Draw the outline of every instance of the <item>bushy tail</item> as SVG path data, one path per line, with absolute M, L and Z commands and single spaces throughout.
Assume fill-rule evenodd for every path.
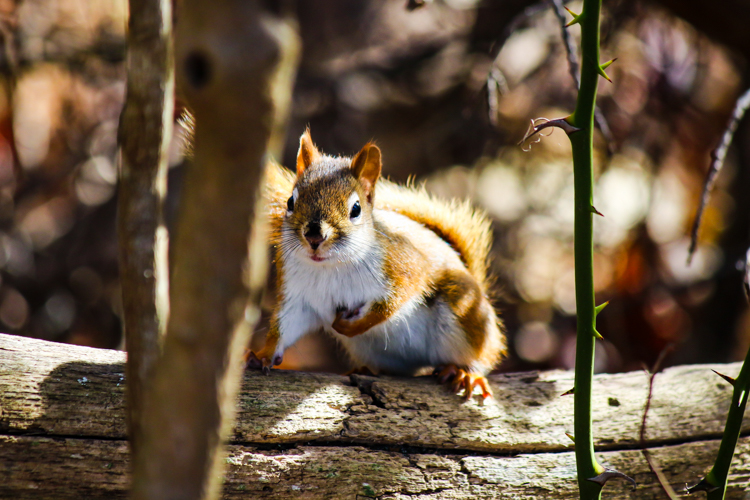
M 265 175 L 265 188 L 264 192 L 267 202 L 267 208 L 270 221 L 269 234 L 271 244 L 275 245 L 280 243 L 281 233 L 281 228 L 285 214 L 287 210 L 287 201 L 292 192 L 295 180 L 295 176 L 292 172 L 272 160 L 267 165 Z
M 470 272 L 485 292 L 488 287 L 487 268 L 492 239 L 491 223 L 486 214 L 482 211 L 473 207 L 469 201 L 443 200 L 430 195 L 424 187 L 398 185 L 382 178 L 377 184 L 375 200 L 376 208 L 397 212 L 423 225 L 434 232 L 453 247 L 460 256 Z
M 272 245 L 280 243 L 281 233 L 281 227 L 286 210 L 287 201 L 293 189 L 295 176 L 292 172 L 272 160 L 266 165 L 264 194 L 269 217 L 269 239 Z M 177 120 L 183 129 L 182 142 L 182 152 L 188 158 L 193 158 L 194 154 L 193 147 L 195 132 L 195 119 L 191 111 L 185 108 Z

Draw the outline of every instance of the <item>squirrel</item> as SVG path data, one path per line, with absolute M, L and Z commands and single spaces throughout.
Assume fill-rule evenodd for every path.
M 257 352 L 246 351 L 245 358 L 249 365 L 269 373 L 270 368 L 281 363 L 284 351 L 306 334 L 322 329 L 335 337 L 360 373 L 412 375 L 431 367 L 439 381 L 469 399 L 478 385 L 484 398 L 492 395 L 485 376 L 500 361 L 506 349 L 502 325 L 488 297 L 487 261 L 491 240 L 490 221 L 466 202 L 437 200 L 421 188 L 398 185 L 381 178 L 381 150 L 370 142 L 352 158 L 323 155 L 313 143 L 308 129 L 301 135 L 295 175 L 278 165 L 270 165 L 266 173 L 266 193 L 277 275 L 277 302 L 263 348 Z

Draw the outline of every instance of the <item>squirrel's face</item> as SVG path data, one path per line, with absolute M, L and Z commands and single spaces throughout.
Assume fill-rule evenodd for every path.
M 297 164 L 298 175 L 293 192 L 287 202 L 287 210 L 282 230 L 282 254 L 311 262 L 332 264 L 357 261 L 367 256 L 373 243 L 374 233 L 372 214 L 374 187 L 380 172 L 380 150 L 375 146 L 369 144 L 352 159 L 327 157 L 318 152 L 306 131 L 302 136 Z
M 293 235 L 295 241 L 289 241 L 290 247 L 296 247 L 297 256 L 317 262 L 324 262 L 330 260 L 332 264 L 351 260 L 356 257 L 356 251 L 371 238 L 372 226 L 372 206 L 353 177 L 349 173 L 347 167 L 332 172 L 327 175 L 313 175 L 317 166 L 312 166 L 308 174 L 298 179 L 293 192 L 287 203 L 285 226 L 283 245 L 287 244 L 287 237 Z

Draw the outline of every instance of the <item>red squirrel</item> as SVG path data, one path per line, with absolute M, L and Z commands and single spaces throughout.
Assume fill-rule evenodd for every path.
M 501 360 L 506 348 L 502 326 L 487 296 L 487 261 L 492 232 L 488 218 L 465 202 L 446 202 L 432 197 L 424 189 L 400 186 L 381 178 L 381 150 L 371 142 L 352 158 L 325 156 L 314 145 L 308 130 L 301 136 L 295 175 L 279 166 L 270 166 L 267 175 L 267 193 L 277 271 L 277 302 L 263 349 L 246 353 L 247 364 L 268 370 L 281 362 L 284 351 L 304 335 L 322 328 L 336 339 L 358 369 L 378 374 L 412 375 L 430 366 L 441 383 L 450 383 L 453 390 L 470 399 L 475 387 L 480 387 L 484 398 L 492 394 L 484 376 Z

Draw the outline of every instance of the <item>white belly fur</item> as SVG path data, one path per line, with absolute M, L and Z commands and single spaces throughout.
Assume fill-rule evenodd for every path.
M 334 265 L 322 265 L 305 258 L 289 258 L 284 268 L 284 302 L 280 310 L 279 319 L 282 336 L 277 352 L 281 353 L 305 334 L 322 327 L 337 339 L 350 356 L 356 367 L 366 366 L 372 370 L 395 374 L 413 375 L 420 368 L 448 363 L 467 365 L 472 363 L 471 352 L 461 328 L 447 304 L 439 296 L 428 306 L 421 297 L 414 298 L 387 321 L 356 337 L 349 338 L 335 332 L 331 327 L 339 307 L 355 308 L 364 303 L 368 304 L 388 296 L 386 286 L 378 277 L 382 271 L 372 265 L 381 261 L 377 248 L 370 246 L 371 252 L 358 262 Z M 381 220 L 386 219 L 390 227 L 399 231 L 429 231 L 418 223 L 398 214 L 378 211 Z M 447 258 L 458 260 L 458 256 L 451 249 Z M 435 236 L 436 244 L 447 244 Z
M 422 367 L 434 367 L 442 364 L 451 363 L 466 365 L 470 364 L 469 349 L 461 330 L 447 304 L 438 299 L 429 307 L 416 298 L 400 309 L 398 313 L 387 321 L 358 336 L 350 338 L 338 334 L 329 328 L 328 330 L 340 343 L 349 354 L 356 367 L 367 367 L 376 372 L 384 372 L 389 374 L 412 375 Z
M 280 307 L 278 318 L 281 337 L 277 352 L 281 353 L 304 335 L 320 328 L 330 328 L 336 317 L 337 309 L 341 307 L 353 309 L 364 303 L 368 304 L 387 295 L 386 285 L 379 278 L 381 271 L 372 267 L 372 263 L 381 261 L 373 248 L 372 253 L 358 262 L 327 264 L 316 263 L 305 257 L 299 258 L 291 257 L 284 266 L 283 302 Z

